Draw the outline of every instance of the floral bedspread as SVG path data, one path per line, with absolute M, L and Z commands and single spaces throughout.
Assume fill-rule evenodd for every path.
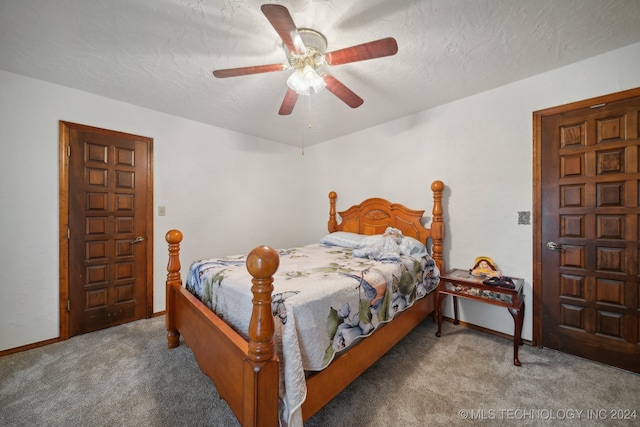
M 275 341 L 277 354 L 280 360 L 280 403 L 281 425 L 302 425 L 300 407 L 306 396 L 305 371 L 317 371 L 327 366 L 336 355 L 363 337 L 369 335 L 380 325 L 393 319 L 395 314 L 402 311 L 435 289 L 439 279 L 439 272 L 430 256 L 416 258 L 401 256 L 399 260 L 384 262 L 352 256 L 352 249 L 318 243 L 280 251 L 280 266 L 275 276 L 272 298 L 272 309 L 276 332 Z M 185 287 L 246 339 L 252 310 L 251 277 L 245 267 L 246 255 L 199 261 L 192 263 Z

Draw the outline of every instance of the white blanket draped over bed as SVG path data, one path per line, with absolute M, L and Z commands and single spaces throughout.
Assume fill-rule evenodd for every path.
M 439 280 L 439 272 L 430 256 L 415 258 L 401 254 L 398 259 L 382 262 L 371 259 L 354 257 L 350 248 L 318 243 L 280 251 L 280 265 L 273 282 L 272 309 L 274 315 L 276 352 L 280 360 L 280 423 L 285 426 L 302 425 L 301 406 L 306 396 L 305 371 L 317 371 L 327 366 L 336 355 L 364 336 L 370 335 L 378 326 L 393 319 L 394 315 L 403 310 L 436 288 Z M 199 261 L 192 264 L 185 287 L 246 339 L 252 308 L 251 277 L 246 268 L 246 255 Z

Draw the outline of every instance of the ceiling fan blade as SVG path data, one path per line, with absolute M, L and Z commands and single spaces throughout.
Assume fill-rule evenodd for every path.
M 366 43 L 326 53 L 325 58 L 327 64 L 333 65 L 337 65 L 377 58 L 394 55 L 397 53 L 398 49 L 397 43 L 395 39 L 391 37 L 386 38 Z
M 292 89 L 288 88 L 281 106 L 279 111 L 279 115 L 288 115 L 292 113 L 294 107 L 298 97 L 298 94 Z
M 363 104 L 363 99 L 361 98 L 348 88 L 332 76 L 326 73 L 323 73 L 322 76 L 326 84 L 326 88 L 345 103 L 352 108 L 356 108 Z
M 291 52 L 298 54 L 302 54 L 306 53 L 306 48 L 294 22 L 287 8 L 281 5 L 273 4 L 266 4 L 261 6 L 262 11 L 274 28 L 284 43 Z
M 287 68 L 287 65 L 281 64 L 272 64 L 266 65 L 244 67 L 228 69 L 214 70 L 213 75 L 218 78 L 223 78 L 241 76 L 262 73 L 281 71 Z

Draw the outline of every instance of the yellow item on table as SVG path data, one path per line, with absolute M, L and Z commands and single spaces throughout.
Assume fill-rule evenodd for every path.
M 470 271 L 472 275 L 477 276 L 500 277 L 501 273 L 497 268 L 495 264 L 491 258 L 484 256 L 480 256 L 475 259 L 473 268 Z

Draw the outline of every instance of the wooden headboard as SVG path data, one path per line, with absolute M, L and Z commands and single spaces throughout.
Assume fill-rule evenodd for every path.
M 429 246 L 427 240 L 431 237 L 431 253 L 440 271 L 444 272 L 444 262 L 442 257 L 444 230 L 442 200 L 442 192 L 445 185 L 440 181 L 434 181 L 431 186 L 433 197 L 432 219 L 431 228 L 426 228 L 420 223 L 425 211 L 410 209 L 401 204 L 393 203 L 381 198 L 370 198 L 341 212 L 337 213 L 341 218 L 341 222 L 337 223 L 336 204 L 337 195 L 334 191 L 329 193 L 330 205 L 330 216 L 328 224 L 328 232 L 345 231 L 368 235 L 383 234 L 387 227 L 393 227 L 399 229 L 406 236 L 413 237 Z

